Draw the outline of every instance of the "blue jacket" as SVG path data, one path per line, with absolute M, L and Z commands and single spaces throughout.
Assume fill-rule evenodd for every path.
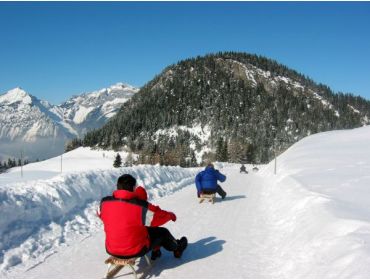
M 212 167 L 205 167 L 207 168 L 196 175 L 195 181 L 198 193 L 200 193 L 203 189 L 212 190 L 216 191 L 217 185 L 217 181 L 223 182 L 226 180 L 226 176 L 222 174 L 217 170 L 216 170 Z

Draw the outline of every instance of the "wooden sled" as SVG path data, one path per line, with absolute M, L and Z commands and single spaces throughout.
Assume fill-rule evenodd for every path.
M 135 278 L 136 279 L 137 279 L 137 275 L 136 271 L 134 267 L 135 263 L 138 258 L 122 259 L 111 256 L 109 258 L 105 260 L 105 264 L 107 264 L 108 268 L 107 272 L 105 276 L 106 279 L 110 279 L 114 277 L 124 266 L 129 266 L 132 271 Z M 149 258 L 145 255 L 144 256 L 144 257 L 149 266 L 151 265 Z
M 216 197 L 215 193 L 211 193 L 207 194 L 202 193 L 201 195 L 200 193 L 199 202 L 200 203 L 201 203 L 205 200 L 207 200 L 213 204 L 214 204 L 215 200 L 215 195 Z

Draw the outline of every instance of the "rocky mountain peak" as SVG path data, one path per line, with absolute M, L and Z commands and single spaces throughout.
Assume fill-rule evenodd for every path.
M 9 91 L 2 95 L 0 95 L 0 106 L 1 104 L 5 104 L 9 105 L 14 103 L 21 102 L 25 104 L 30 104 L 32 103 L 32 99 L 30 95 L 20 87 L 19 87 L 9 90 Z

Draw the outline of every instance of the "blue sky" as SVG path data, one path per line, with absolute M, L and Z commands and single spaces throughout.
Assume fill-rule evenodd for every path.
M 186 58 L 221 51 L 240 51 L 262 55 L 276 60 L 319 82 L 326 84 L 336 91 L 350 92 L 370 99 L 370 2 L 109 2 L 0 2 L 0 94 L 18 85 L 39 98 L 58 104 L 75 94 L 99 89 L 118 82 L 125 82 L 137 86 L 142 86 L 169 65 Z

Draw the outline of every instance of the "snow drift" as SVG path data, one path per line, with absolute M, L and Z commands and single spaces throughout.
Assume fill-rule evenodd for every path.
M 370 205 L 370 126 L 357 129 L 327 132 L 309 136 L 294 145 L 278 158 L 277 176 L 273 175 L 274 163 L 272 162 L 260 173 L 266 180 L 266 194 L 269 198 L 268 211 L 267 215 L 274 226 L 274 238 L 279 239 L 281 245 L 274 249 L 277 256 L 283 259 L 277 277 L 341 278 L 370 278 L 370 270 Z
M 56 176 L 51 179 L 30 181 L 0 186 L 0 207 L 1 211 L 0 228 L 0 252 L 1 270 L 5 271 L 14 266 L 28 261 L 32 262 L 32 258 L 40 258 L 40 254 L 50 254 L 58 246 L 64 243 L 74 235 L 91 233 L 93 229 L 100 228 L 100 223 L 95 214 L 98 204 L 101 198 L 113 192 L 117 178 L 124 173 L 130 173 L 138 179 L 138 183 L 144 185 L 148 192 L 149 198 L 165 196 L 193 182 L 195 169 L 184 169 L 176 167 L 147 166 L 143 165 L 130 168 L 123 168 L 116 170 L 87 171 L 79 173 L 70 173 Z

